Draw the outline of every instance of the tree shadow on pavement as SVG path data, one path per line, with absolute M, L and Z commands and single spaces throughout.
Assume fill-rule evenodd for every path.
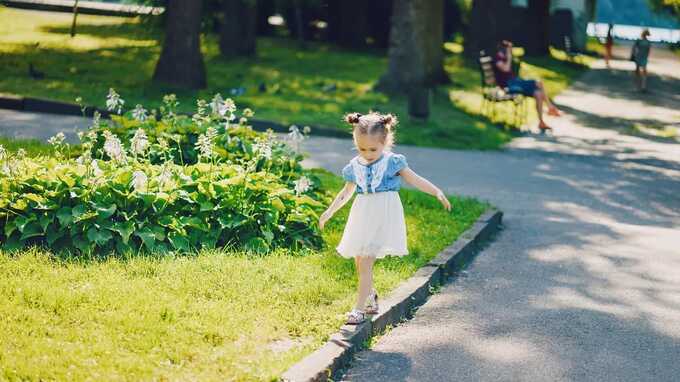
M 560 109 L 575 117 L 579 124 L 585 126 L 601 129 L 608 129 L 615 130 L 623 134 L 633 136 L 644 138 L 659 143 L 680 143 L 678 139 L 680 136 L 680 121 L 669 125 L 657 119 L 651 118 L 640 118 L 634 119 L 622 117 L 604 116 L 577 109 L 564 105 L 560 105 Z M 667 127 L 673 127 L 678 130 L 676 137 L 666 137 L 652 134 L 653 131 L 658 134 L 663 134 L 662 130 Z

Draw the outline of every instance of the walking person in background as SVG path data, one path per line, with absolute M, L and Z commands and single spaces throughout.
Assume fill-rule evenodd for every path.
M 613 33 L 613 25 L 614 24 L 610 23 L 608 29 L 605 42 L 605 59 L 606 67 L 610 69 L 610 60 L 612 57 L 612 50 L 614 42 Z
M 631 51 L 631 60 L 635 62 L 636 66 L 635 73 L 635 84 L 638 91 L 647 92 L 647 65 L 649 54 L 650 54 L 651 44 L 647 37 L 651 34 L 648 29 L 643 29 L 640 39 L 636 40 Z

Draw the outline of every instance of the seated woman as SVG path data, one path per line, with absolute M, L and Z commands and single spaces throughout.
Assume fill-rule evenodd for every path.
M 519 93 L 534 98 L 536 102 L 536 108 L 539 119 L 539 130 L 544 131 L 552 128 L 543 121 L 543 103 L 548 107 L 548 114 L 554 116 L 560 116 L 561 112 L 551 103 L 543 85 L 542 81 L 530 80 L 523 79 L 515 75 L 512 70 L 512 42 L 504 40 L 499 43 L 498 51 L 495 57 L 494 65 L 496 81 L 499 87 L 507 88 L 510 93 Z

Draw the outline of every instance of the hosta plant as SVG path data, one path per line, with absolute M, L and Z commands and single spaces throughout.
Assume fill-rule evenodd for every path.
M 301 156 L 270 133 L 256 133 L 242 122 L 234 127 L 228 124 L 234 109 L 227 103 L 226 111 L 202 116 L 200 112 L 191 119 L 173 116 L 166 110 L 163 118 L 150 122 L 142 108 L 137 106 L 130 117 L 121 117 L 106 125 L 96 115 L 92 129 L 81 135 L 81 155 L 76 159 L 69 159 L 70 148 L 59 134 L 49 141 L 56 151 L 52 157 L 27 158 L 22 155 L 9 155 L 0 146 L 0 243 L 5 248 L 39 245 L 79 253 L 123 253 L 142 249 L 153 252 L 182 251 L 219 246 L 231 246 L 262 252 L 277 247 L 298 248 L 302 246 L 319 247 L 322 242 L 316 221 L 318 212 L 329 197 L 318 188 L 318 181 L 305 175 L 299 163 Z M 164 127 L 173 126 L 172 135 L 177 135 L 181 126 L 189 126 L 196 140 L 175 139 L 178 149 L 173 151 L 161 132 Z M 105 127 L 114 127 L 127 134 L 124 139 Z M 122 99 L 111 103 L 111 108 L 120 112 Z

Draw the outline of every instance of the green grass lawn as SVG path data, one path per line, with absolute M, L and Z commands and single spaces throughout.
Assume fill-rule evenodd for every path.
M 323 234 L 327 247 L 319 251 L 307 250 L 293 253 L 282 250 L 266 256 L 216 250 L 181 256 L 139 256 L 91 260 L 70 258 L 35 248 L 14 253 L 0 252 L 0 380 L 275 380 L 281 373 L 324 343 L 344 322 L 344 313 L 352 308 L 356 283 L 353 262 L 334 254 L 350 207 L 346 206 L 329 224 Z M 400 192 L 406 215 L 410 255 L 404 258 L 380 260 L 375 267 L 376 288 L 384 295 L 413 273 L 463 232 L 489 206 L 472 199 L 452 197 L 453 211 L 448 214 L 431 196 L 405 189 Z M 337 192 L 343 184 L 340 178 L 323 170 L 314 170 L 328 189 Z M 11 151 L 23 147 L 33 154 L 45 153 L 45 145 L 29 141 L 13 143 Z
M 115 87 L 130 108 L 139 103 L 151 107 L 157 106 L 163 94 L 174 91 L 178 95 L 184 111 L 191 111 L 195 106 L 187 101 L 198 97 L 209 98 L 217 92 L 229 97 L 230 89 L 242 86 L 246 88 L 245 94 L 234 98 L 240 106 L 254 108 L 258 117 L 287 124 L 313 125 L 347 129 L 341 121 L 344 113 L 352 111 L 366 112 L 371 109 L 395 113 L 402 119 L 398 130 L 399 142 L 403 144 L 469 149 L 496 149 L 511 139 L 513 135 L 480 115 L 479 75 L 475 61 L 465 61 L 455 48 L 446 55 L 446 67 L 454 84 L 439 87 L 433 94 L 431 119 L 426 123 L 408 121 L 405 98 L 391 97 L 370 90 L 385 69 L 387 62 L 384 52 L 358 52 L 343 50 L 328 44 L 310 43 L 307 50 L 299 49 L 295 41 L 279 38 L 259 38 L 257 57 L 226 60 L 220 57 L 215 36 L 204 37 L 203 45 L 209 88 L 196 92 L 157 86 L 150 81 L 160 50 L 158 40 L 161 34 L 133 19 L 83 15 L 78 18 L 78 34 L 74 39 L 69 36 L 70 14 L 20 10 L 0 7 L 0 68 L 4 74 L 0 79 L 0 92 L 40 97 L 73 102 L 76 96 L 81 96 L 85 104 L 103 106 L 108 87 Z M 523 68 L 523 75 L 543 78 L 552 94 L 564 89 L 586 66 L 565 63 L 558 51 L 553 57 L 527 60 Z M 28 62 L 47 75 L 44 79 L 34 80 L 28 74 Z M 259 92 L 260 83 L 266 85 L 266 91 Z M 335 91 L 326 90 L 334 85 Z

